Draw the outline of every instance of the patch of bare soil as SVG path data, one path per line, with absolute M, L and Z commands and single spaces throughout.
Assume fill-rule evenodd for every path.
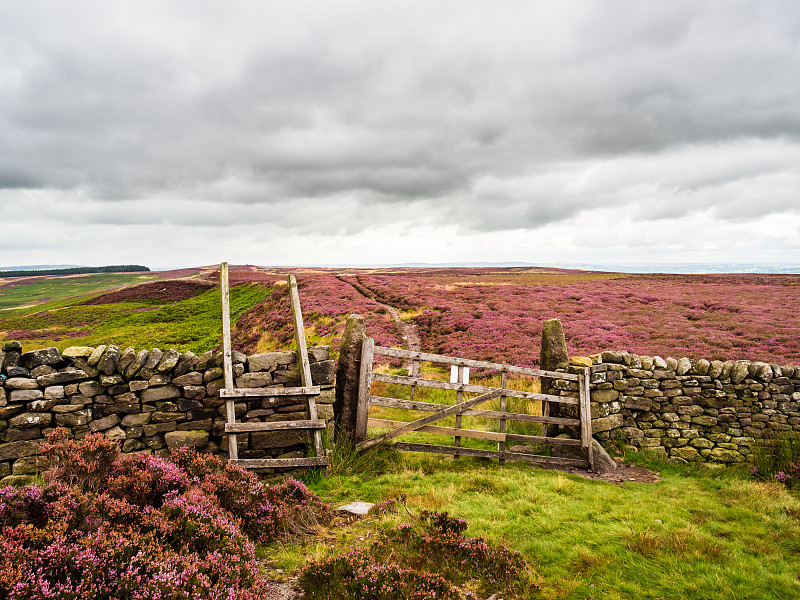
M 268 590 L 264 600 L 299 600 L 303 598 L 304 594 L 296 584 L 296 579 L 291 579 L 287 581 L 271 581 L 267 583 Z
M 146 300 L 167 303 L 175 302 L 192 298 L 209 289 L 216 286 L 212 283 L 200 280 L 167 280 L 146 283 L 128 287 L 87 300 L 80 304 L 87 305 L 98 305 L 114 303 Z
M 618 469 L 601 472 L 592 472 L 586 469 L 582 469 L 573 467 L 559 467 L 558 470 L 580 476 L 589 479 L 604 481 L 620 485 L 625 482 L 630 481 L 649 484 L 654 484 L 660 480 L 660 473 L 643 467 L 622 462 L 621 459 L 615 459 Z

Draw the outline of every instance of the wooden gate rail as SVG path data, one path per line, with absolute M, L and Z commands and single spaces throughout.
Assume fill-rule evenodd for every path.
M 511 373 L 553 378 L 574 381 L 578 381 L 580 375 L 557 372 L 490 362 L 448 356 L 387 347 L 374 346 L 374 355 L 408 359 L 466 367 L 503 371 Z
M 508 452 L 493 451 L 451 446 L 436 446 L 425 444 L 402 442 L 396 442 L 391 446 L 400 451 L 429 452 L 433 451 L 437 453 L 506 460 L 520 462 L 526 462 L 543 466 L 572 466 L 586 469 L 587 461 L 583 459 L 565 458 L 556 458 L 548 456 Z
M 581 424 L 579 419 L 555 417 L 498 411 L 479 409 L 465 409 L 461 414 L 465 416 L 475 416 L 493 419 L 502 419 L 525 422 L 544 423 L 575 427 Z M 420 411 L 435 412 L 441 404 L 396 399 L 377 396 L 371 396 L 369 405 Z
M 359 385 L 359 399 L 356 417 L 356 436 L 366 438 L 368 425 L 390 430 L 357 444 L 356 449 L 364 450 L 413 431 L 455 436 L 455 446 L 395 442 L 391 445 L 399 450 L 494 458 L 545 465 L 550 464 L 588 467 L 593 468 L 589 398 L 589 369 L 580 374 L 557 372 L 392 348 L 375 346 L 373 338 L 367 338 L 363 344 Z M 578 383 L 578 397 L 560 396 L 513 390 L 506 388 L 508 373 L 566 380 Z M 506 397 L 578 406 L 579 418 L 552 417 L 548 415 L 530 415 L 506 411 Z M 520 421 L 580 428 L 580 439 L 551 438 L 544 433 L 540 437 L 506 433 L 506 421 Z M 580 447 L 585 459 L 542 456 L 506 451 L 506 442 L 516 442 Z M 419 377 L 419 365 L 421 361 L 458 366 L 458 384 Z M 435 413 L 410 422 L 369 418 L 369 405 Z M 411 359 L 411 376 L 392 375 L 372 372 L 374 356 Z M 501 371 L 501 388 L 464 383 L 461 374 L 464 367 Z M 448 405 L 413 400 L 414 391 L 420 387 L 457 391 L 457 404 Z M 411 386 L 412 400 L 404 400 L 371 395 L 372 381 Z M 493 432 L 460 428 L 461 416 L 474 416 L 500 420 L 500 432 Z M 498 441 L 498 450 L 479 450 L 460 446 L 460 437 Z M 497 397 L 501 398 L 501 411 L 473 408 L 477 405 Z M 446 427 L 430 424 L 451 415 L 456 415 L 456 427 Z M 464 392 L 480 393 L 478 397 L 463 401 Z
M 472 384 L 461 384 L 415 377 L 373 373 L 371 381 L 409 385 L 456 391 L 484 393 L 498 388 Z M 567 397 L 505 389 L 503 394 L 510 397 L 576 405 L 580 403 L 578 398 Z
M 278 388 L 235 388 L 233 379 L 228 268 L 227 262 L 220 265 L 220 280 L 222 305 L 224 388 L 219 390 L 220 398 L 225 399 L 227 423 L 225 425 L 225 432 L 228 436 L 229 450 L 229 462 L 244 468 L 279 468 L 329 465 L 329 460 L 325 455 L 322 443 L 321 431 L 326 427 L 325 421 L 317 418 L 315 397 L 319 396 L 321 387 L 312 385 L 310 367 L 295 275 L 289 275 L 288 282 L 298 350 L 297 355 L 300 366 L 302 387 Z M 239 459 L 237 433 L 286 430 L 289 429 L 312 430 L 317 457 L 311 457 L 275 459 L 277 458 Z M 259 398 L 266 399 L 281 396 L 292 396 L 306 399 L 310 419 L 276 422 L 257 422 L 237 423 L 235 415 L 235 400 L 243 398 Z

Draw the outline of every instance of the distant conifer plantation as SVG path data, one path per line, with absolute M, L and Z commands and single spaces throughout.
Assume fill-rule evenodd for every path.
M 23 277 L 49 275 L 70 275 L 81 274 L 104 273 L 148 272 L 151 270 L 148 267 L 140 265 L 111 265 L 113 266 L 89 267 L 79 267 L 59 269 L 13 270 L 15 271 L 0 271 L 0 277 Z

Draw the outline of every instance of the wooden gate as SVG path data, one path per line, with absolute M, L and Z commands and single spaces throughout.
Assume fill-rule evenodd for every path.
M 453 436 L 456 442 L 451 446 L 394 441 L 391 446 L 399 450 L 491 458 L 553 466 L 574 466 L 593 469 L 588 369 L 581 374 L 563 373 L 377 346 L 372 338 L 366 338 L 362 351 L 356 429 L 356 436 L 363 440 L 355 446 L 362 451 L 414 431 Z M 534 376 L 577 383 L 577 393 L 568 397 L 515 390 L 506 388 L 509 374 Z M 507 442 L 551 446 L 572 446 L 580 449 L 580 458 L 558 457 L 506 451 Z M 369 418 L 369 406 L 428 412 L 433 414 L 408 422 Z M 375 355 L 410 360 L 409 375 L 392 375 L 373 371 Z M 456 404 L 452 405 L 414 400 L 414 393 L 419 387 L 456 391 Z M 421 362 L 456 367 L 455 383 L 425 378 L 419 375 Z M 497 387 L 467 383 L 463 373 L 470 368 L 500 372 L 501 384 Z M 372 382 L 406 385 L 410 387 L 410 400 L 372 395 Z M 507 398 L 519 398 L 541 401 L 544 408 L 542 416 L 507 411 Z M 540 436 L 507 433 L 508 421 L 534 422 L 543 425 Z M 497 421 L 497 431 L 462 428 L 462 416 L 474 416 Z M 497 451 L 461 447 L 461 437 L 497 441 Z M 578 418 L 549 416 L 549 403 L 577 406 Z M 578 433 L 571 438 L 547 436 L 547 426 L 560 426 Z M 477 406 L 499 397 L 499 410 L 481 409 Z M 455 427 L 443 427 L 432 424 L 450 416 L 455 416 Z M 383 433 L 366 440 L 368 427 L 389 429 Z M 477 397 L 464 400 L 464 393 L 479 393 Z

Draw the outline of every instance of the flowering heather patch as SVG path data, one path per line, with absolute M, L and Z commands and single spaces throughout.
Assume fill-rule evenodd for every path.
M 746 359 L 782 363 L 800 363 L 800 314 L 788 308 L 800 304 L 800 275 L 721 274 L 707 275 L 635 275 L 532 268 L 462 268 L 458 269 L 318 270 L 297 273 L 305 321 L 312 343 L 330 343 L 336 352 L 348 313 L 364 314 L 369 332 L 379 345 L 402 346 L 400 333 L 381 303 L 406 311 L 418 327 L 424 351 L 530 366 L 538 364 L 542 323 L 549 318 L 561 318 L 571 355 L 586 355 L 609 349 L 628 350 L 636 354 L 715 359 Z M 272 287 L 272 295 L 243 316 L 233 330 L 236 347 L 245 351 L 281 348 L 292 344 L 293 331 L 286 287 L 275 282 L 285 280 L 286 270 L 232 270 L 231 283 L 258 282 Z
M 254 474 L 237 467 L 222 464 L 215 456 L 200 456 L 187 448 L 174 453 L 175 464 L 151 455 L 121 456 L 111 448 L 117 443 L 95 434 L 77 443 L 55 432 L 48 437 L 49 450 L 57 464 L 43 487 L 0 488 L 0 599 L 88 598 L 146 600 L 199 597 L 232 600 L 256 600 L 267 592 L 255 556 L 254 540 L 266 542 L 291 536 L 328 517 L 328 509 L 301 484 L 293 479 L 274 487 L 259 483 Z M 88 476 L 84 467 L 99 457 L 99 469 Z
M 401 600 L 407 598 L 433 599 L 438 598 L 457 600 L 483 597 L 493 592 L 504 591 L 506 598 L 513 598 L 526 564 L 520 553 L 504 547 L 493 548 L 482 538 L 466 538 L 463 534 L 467 527 L 467 522 L 436 511 L 422 511 L 419 518 L 410 523 L 406 522 L 379 534 L 375 542 L 369 550 L 351 550 L 346 554 L 310 564 L 301 573 L 300 582 L 308 598 L 316 600 L 364 599 L 377 600 Z M 386 502 L 376 514 L 390 512 L 395 503 Z M 473 588 L 481 592 L 480 597 L 463 588 Z
M 399 345 L 400 338 L 395 325 L 382 307 L 375 301 L 365 297 L 350 284 L 336 277 L 334 273 L 303 273 L 298 276 L 298 285 L 307 337 L 310 342 L 330 344 L 335 353 L 338 349 L 338 345 L 344 330 L 344 326 L 348 315 L 355 313 L 365 315 L 368 330 L 378 343 L 384 345 Z M 264 336 L 271 338 L 272 345 L 276 348 L 291 347 L 294 333 L 287 285 L 274 284 L 275 280 L 281 277 L 276 274 L 257 273 L 251 275 L 273 283 L 271 295 L 240 318 L 232 333 L 236 347 L 245 352 L 268 348 L 259 346 L 259 340 Z M 244 274 L 245 279 L 251 274 Z
M 159 281 L 128 287 L 83 301 L 81 305 L 96 305 L 123 302 L 129 302 L 144 301 L 162 304 L 176 302 L 194 297 L 214 287 L 212 283 L 196 279 L 182 280 Z
M 351 549 L 349 552 L 320 563 L 313 563 L 304 570 L 299 583 L 304 588 L 306 597 L 310 600 L 457 600 L 476 598 L 473 594 L 462 595 L 442 577 L 427 572 L 404 568 L 395 562 L 383 562 L 363 551 Z
M 438 269 L 405 273 L 367 273 L 357 276 L 364 285 L 400 306 L 428 309 L 416 318 L 425 351 L 526 365 L 537 365 L 542 322 L 553 317 L 561 318 L 571 355 L 587 355 L 606 349 L 625 349 L 638 354 L 715 359 L 731 358 L 795 364 L 800 356 L 800 314 L 786 308 L 800 304 L 800 275 L 630 275 L 586 273 L 538 273 L 523 269 L 481 270 L 455 273 Z

